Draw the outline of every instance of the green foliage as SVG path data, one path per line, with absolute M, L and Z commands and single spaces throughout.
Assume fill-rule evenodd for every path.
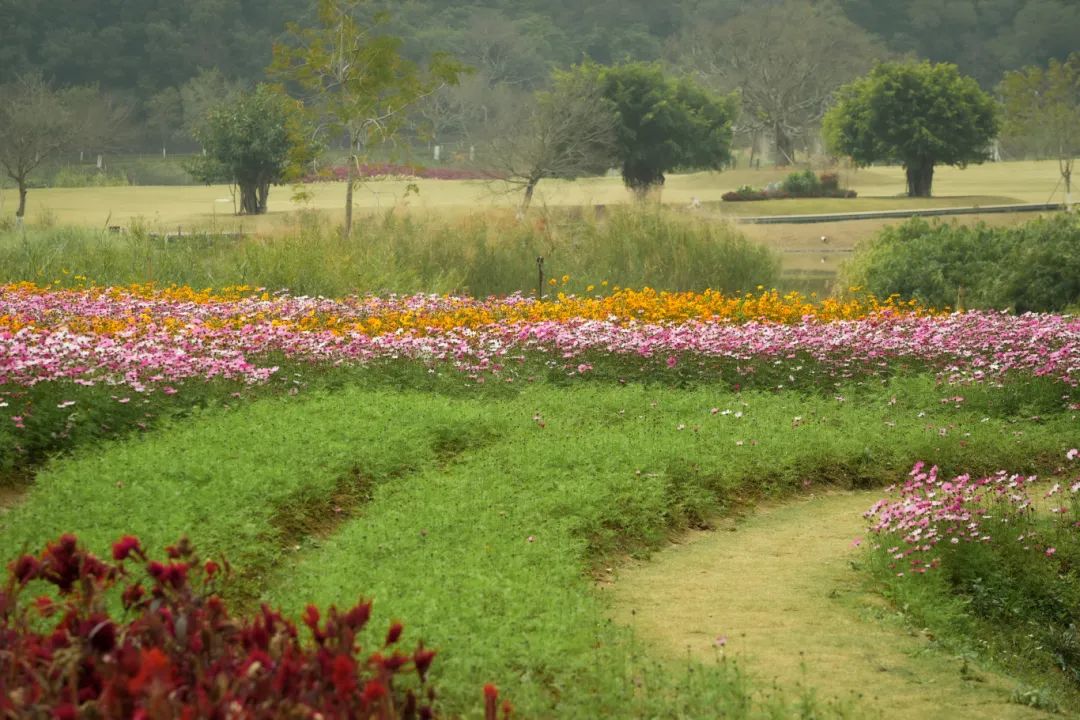
M 906 473 L 912 457 L 926 457 L 951 472 L 1009 467 L 1035 472 L 1044 469 L 1038 458 L 1057 457 L 1075 430 L 1069 415 L 1048 408 L 1037 427 L 1009 414 L 1009 393 L 1027 394 L 1031 387 L 976 389 L 962 408 L 939 403 L 942 391 L 930 377 L 898 378 L 881 387 L 847 386 L 825 394 L 732 392 L 711 383 L 692 389 L 607 383 L 464 386 L 463 380 L 399 362 L 354 374 L 359 386 L 204 410 L 136 440 L 112 443 L 51 463 L 19 506 L 0 518 L 1 562 L 63 530 L 76 532 L 92 550 L 103 551 L 121 534 L 136 533 L 151 550 L 186 532 L 205 553 L 228 558 L 246 589 L 236 599 L 252 602 L 269 599 L 297 613 L 307 604 L 352 601 L 360 590 L 374 595 L 376 609 L 390 606 L 408 626 L 423 629 L 425 645 L 441 650 L 432 680 L 447 691 L 441 698 L 451 715 L 472 706 L 476 697 L 460 681 L 482 675 L 507 692 L 523 717 L 665 717 L 675 702 L 691 717 L 749 714 L 748 691 L 728 669 L 692 668 L 698 684 L 640 662 L 624 633 L 610 624 L 587 571 L 627 552 L 641 554 L 664 543 L 669 533 L 739 506 L 740 498 L 789 495 L 805 485 L 855 487 L 886 483 Z M 628 693 L 635 676 L 648 680 Z M 742 413 L 712 414 L 712 406 Z
M 19 202 L 15 215 L 18 220 L 24 217 L 29 178 L 32 172 L 71 143 L 75 125 L 62 94 L 56 91 L 39 75 L 21 76 L 9 84 L 0 87 L 0 161 L 0 171 L 17 185 L 19 192 Z
M 784 192 L 796 197 L 812 197 L 818 195 L 823 189 L 822 184 L 817 175 L 811 170 L 808 169 L 803 171 L 789 174 L 782 183 L 781 187 Z
M 252 92 L 239 95 L 234 101 L 211 110 L 202 125 L 196 129 L 195 136 L 205 149 L 207 155 L 194 157 L 186 167 L 193 177 L 208 184 L 221 183 L 237 184 L 241 193 L 240 211 L 251 215 L 266 212 L 269 187 L 301 172 L 301 166 L 311 155 L 312 149 L 307 141 L 308 134 L 299 105 L 269 85 L 260 85 Z
M 75 273 L 105 285 L 151 281 L 209 287 L 246 284 L 310 295 L 340 296 L 354 292 L 467 292 L 480 296 L 536 291 L 536 256 L 544 256 L 547 277 L 571 276 L 574 280 L 562 289 L 580 293 L 606 279 L 612 285 L 677 290 L 717 289 L 732 292 L 774 285 L 779 275 L 779 258 L 766 247 L 752 242 L 727 224 L 687 217 L 663 208 L 610 208 L 605 219 L 588 219 L 577 213 L 555 212 L 533 223 L 519 223 L 507 216 L 480 214 L 456 220 L 389 213 L 372 216 L 357 233 L 362 244 L 347 242 L 315 215 L 299 215 L 295 224 L 274 237 L 222 237 L 210 233 L 164 242 L 139 226 L 121 236 L 74 228 L 28 228 L 26 232 L 0 231 L 0 281 L 28 280 L 43 283 L 70 281 Z
M 826 114 L 823 124 L 827 142 L 833 152 L 850 156 L 860 166 L 884 161 L 902 164 L 907 172 L 909 197 L 930 197 L 934 167 L 939 164 L 964 167 L 987 159 L 990 145 L 998 130 L 998 108 L 993 98 L 981 90 L 973 78 L 961 76 L 955 65 L 923 63 L 880 63 L 871 73 L 841 88 L 836 105 Z
M 1068 213 L 1038 219 L 1017 227 L 963 226 L 915 219 L 883 230 L 879 236 L 857 248 L 856 254 L 843 270 L 844 284 L 859 286 L 881 297 L 895 294 L 937 307 L 952 307 L 1012 309 L 1018 311 L 1062 311 L 1080 302 L 1080 218 Z
M 719 168 L 729 160 L 735 105 L 734 98 L 717 98 L 688 79 L 675 80 L 667 76 L 659 65 L 635 64 L 606 67 L 586 64 L 578 68 L 577 72 L 593 75 L 618 115 L 616 130 L 616 156 L 622 167 L 622 176 L 627 186 L 639 193 L 663 184 L 665 173 L 677 169 Z
M 1080 53 L 1073 53 L 1065 64 L 1052 59 L 1047 68 L 1029 67 L 1006 74 L 999 88 L 1005 106 L 1005 130 L 1010 136 L 1024 138 L 1044 155 L 1057 158 L 1066 187 L 1066 202 L 1070 202 L 1072 173 L 1075 156 L 1080 153 Z
M 866 30 L 884 39 L 893 52 L 912 54 L 939 62 L 956 63 L 964 73 L 975 76 L 984 88 L 990 89 L 1000 80 L 1003 71 L 1027 65 L 1044 64 L 1051 58 L 1063 59 L 1076 48 L 1076 35 L 1080 27 L 1080 5 L 1070 0 L 941 0 L 930 2 L 883 2 L 879 0 L 842 0 L 841 5 L 847 16 Z
M 316 27 L 306 28 L 289 24 L 290 41 L 274 45 L 274 60 L 269 70 L 272 75 L 299 87 L 305 95 L 311 110 L 324 120 L 322 128 L 331 135 L 346 136 L 349 150 L 344 236 L 351 234 L 353 209 L 352 194 L 356 178 L 354 170 L 366 149 L 393 140 L 406 121 L 407 109 L 442 86 L 456 84 L 464 67 L 444 54 L 434 54 L 426 70 L 402 56 L 402 39 L 383 33 L 389 16 L 376 14 L 367 25 L 357 19 L 356 12 L 363 0 L 316 0 Z

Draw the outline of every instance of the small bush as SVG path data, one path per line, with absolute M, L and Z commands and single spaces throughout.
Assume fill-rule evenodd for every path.
M 1080 302 L 1080 217 L 1067 213 L 1034 220 L 1018 227 L 993 228 L 981 223 L 973 226 L 942 223 L 932 224 L 920 219 L 884 229 L 875 239 L 858 247 L 855 255 L 841 272 L 846 285 L 856 285 L 881 296 L 898 295 L 938 307 L 963 305 L 967 308 L 1010 309 L 1020 312 L 1059 312 Z
M 403 625 L 392 623 L 380 648 L 363 657 L 356 638 L 368 623 L 372 603 L 362 601 L 344 612 L 331 606 L 324 620 L 316 607 L 308 605 L 303 617 L 313 642 L 302 642 L 295 624 L 267 606 L 251 617 L 232 617 L 213 589 L 229 568 L 212 561 L 201 562 L 186 540 L 167 550 L 167 562 L 150 561 L 136 538 L 126 536 L 113 545 L 114 565 L 103 561 L 81 548 L 73 535 L 64 535 L 36 556 L 26 554 L 12 563 L 0 602 L 0 711 L 4 716 L 69 718 L 120 717 L 375 718 L 432 718 L 434 693 L 425 680 L 436 653 L 420 644 L 408 654 L 398 649 Z M 55 594 L 26 599 L 36 584 L 51 586 Z M 138 563 L 145 572 L 145 587 L 130 567 Z M 118 598 L 124 614 L 112 614 Z M 493 687 L 485 689 L 485 698 L 496 695 Z
M 816 175 L 810 169 L 805 171 L 792 173 L 787 176 L 782 183 L 781 188 L 787 194 L 794 197 L 815 197 L 820 196 L 822 190 L 822 186 Z
M 810 198 L 853 198 L 857 196 L 856 191 L 839 188 L 839 176 L 834 173 L 822 174 L 819 178 L 810 169 L 790 174 L 782 182 L 770 183 L 765 189 L 759 189 L 748 186 L 742 186 L 738 190 L 725 193 L 721 198 L 726 201 L 755 201 L 771 199 Z

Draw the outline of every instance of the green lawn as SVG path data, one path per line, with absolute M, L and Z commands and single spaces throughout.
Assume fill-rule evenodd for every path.
M 309 602 L 346 604 L 366 595 L 376 599 L 376 633 L 392 618 L 404 620 L 409 636 L 441 649 L 434 676 L 448 713 L 476 713 L 478 687 L 495 681 L 525 717 L 712 716 L 722 707 L 735 717 L 760 716 L 776 701 L 755 695 L 729 666 L 669 667 L 648 660 L 626 630 L 608 621 L 608 607 L 593 578 L 627 554 L 643 554 L 679 531 L 759 500 L 823 486 L 878 486 L 900 477 L 920 458 L 942 465 L 944 471 L 1039 470 L 1074 440 L 1074 421 L 1054 409 L 1058 394 L 1034 392 L 1032 386 L 970 389 L 962 409 L 940 404 L 941 391 L 930 378 L 899 378 L 879 387 L 851 386 L 826 394 L 731 392 L 718 386 L 692 389 L 594 383 L 465 389 L 419 376 L 408 391 L 369 385 L 208 410 L 140 437 L 84 449 L 43 469 L 26 498 L 0 520 L 0 547 L 5 560 L 64 531 L 74 531 L 98 552 L 124 533 L 135 533 L 155 550 L 187 533 L 205 554 L 226 555 L 238 568 L 235 602 L 272 601 L 295 613 Z M 1018 433 L 1033 413 L 1043 416 L 1035 431 Z
M 289 213 L 305 208 L 327 213 L 337 220 L 343 212 L 345 190 L 341 182 L 304 186 L 313 196 L 304 203 L 293 202 L 291 187 L 275 187 L 270 194 L 268 215 L 253 218 L 238 218 L 232 215 L 233 201 L 227 186 L 148 186 L 31 190 L 28 199 L 28 220 L 35 223 L 47 218 L 60 223 L 102 227 L 109 224 L 126 226 L 137 219 L 155 229 L 171 231 L 178 227 L 216 227 L 271 232 L 280 228 Z M 939 168 L 935 177 L 935 200 L 909 201 L 901 197 L 905 189 L 903 169 L 894 166 L 840 171 L 843 184 L 859 192 L 857 203 L 834 200 L 750 203 L 748 209 L 732 208 L 732 214 L 785 214 L 791 212 L 832 212 L 837 206 L 861 210 L 917 206 L 985 204 L 990 201 L 1047 202 L 1052 198 L 1060 177 L 1056 161 L 990 163 L 965 169 Z M 356 204 L 363 210 L 405 209 L 457 214 L 486 210 L 510 211 L 520 199 L 499 185 L 476 181 L 417 180 L 419 194 L 406 197 L 407 181 L 384 181 L 365 183 L 357 189 Z M 663 203 L 687 207 L 695 197 L 703 203 L 719 203 L 723 193 L 743 185 L 761 186 L 783 178 L 789 170 L 770 168 L 758 170 L 739 169 L 717 173 L 672 174 L 662 192 Z M 631 202 L 632 197 L 617 176 L 570 181 L 544 181 L 539 185 L 535 205 L 539 213 L 544 206 L 607 205 Z M 0 216 L 13 213 L 16 194 L 11 188 L 0 192 Z

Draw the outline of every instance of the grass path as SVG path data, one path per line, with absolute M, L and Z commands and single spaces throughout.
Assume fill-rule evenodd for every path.
M 1046 714 L 1008 702 L 1013 683 L 981 670 L 964 671 L 962 661 L 930 648 L 927 636 L 910 634 L 898 624 L 885 620 L 850 563 L 859 556 L 851 541 L 865 531 L 861 513 L 880 496 L 875 491 L 821 495 L 765 509 L 727 531 L 693 533 L 685 543 L 659 553 L 652 561 L 623 569 L 612 588 L 616 619 L 632 626 L 644 640 L 674 657 L 714 658 L 716 637 L 727 637 L 726 654 L 738 657 L 753 676 L 791 690 L 802 684 L 815 688 L 818 699 L 852 702 L 872 718 L 1040 718 Z

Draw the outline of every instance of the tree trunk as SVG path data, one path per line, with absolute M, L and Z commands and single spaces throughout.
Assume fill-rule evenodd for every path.
M 795 161 L 795 154 L 794 143 L 781 126 L 777 125 L 775 127 L 776 165 L 793 165 Z
M 271 183 L 264 181 L 259 183 L 257 200 L 258 204 L 258 213 L 261 214 L 267 213 L 269 187 Z
M 25 182 L 25 180 L 19 180 L 18 185 L 19 203 L 16 212 L 16 218 L 20 220 L 25 216 L 27 189 Z
M 353 217 L 353 198 L 356 175 L 354 159 L 350 156 L 348 166 L 346 196 L 345 219 L 343 230 L 343 237 L 348 240 L 351 236 L 351 232 Z
M 535 188 L 538 180 L 530 179 L 527 183 L 519 213 L 522 217 L 526 214 L 531 204 Z
M 257 184 L 250 182 L 241 182 L 240 187 L 241 199 L 240 210 L 241 214 L 254 215 L 259 213 L 259 205 L 258 201 Z
M 911 165 L 906 168 L 907 184 L 907 191 L 908 197 L 931 197 L 932 186 L 934 171 L 934 167 L 933 163 L 926 163 L 922 165 Z
M 1072 189 L 1071 180 L 1074 162 L 1072 158 L 1066 158 L 1062 157 L 1059 161 L 1059 165 L 1065 186 L 1065 200 L 1066 210 L 1072 207 Z

